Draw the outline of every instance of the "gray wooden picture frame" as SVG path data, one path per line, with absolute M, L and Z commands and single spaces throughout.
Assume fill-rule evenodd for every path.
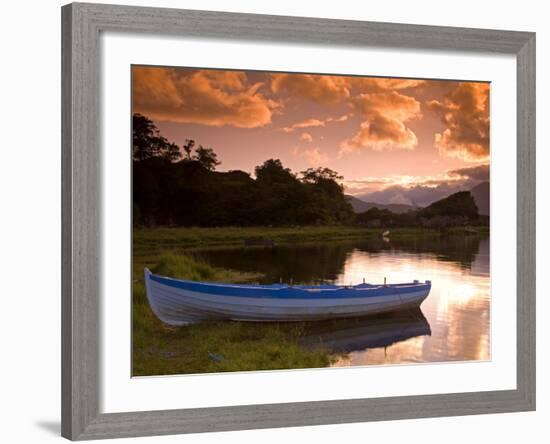
M 535 33 L 291 17 L 75 3 L 62 7 L 62 436 L 74 440 L 312 425 L 535 410 Z M 309 402 L 116 413 L 99 412 L 100 256 L 100 179 L 102 166 L 100 156 L 100 54 L 99 35 L 104 31 L 165 34 L 259 41 L 275 41 L 358 47 L 365 46 L 509 54 L 517 58 L 517 386 L 514 390 Z

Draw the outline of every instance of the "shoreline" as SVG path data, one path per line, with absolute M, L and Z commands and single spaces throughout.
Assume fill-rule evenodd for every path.
M 217 246 L 243 245 L 246 240 L 268 240 L 277 244 L 339 241 L 363 239 L 368 240 L 380 238 L 384 231 L 390 230 L 389 238 L 397 240 L 405 238 L 418 237 L 465 236 L 489 236 L 489 226 L 475 226 L 451 227 L 444 229 L 413 227 L 385 228 L 372 228 L 341 226 L 312 226 L 290 227 L 256 227 L 157 227 L 153 228 L 133 227 L 133 249 L 140 247 L 171 247 L 176 246 L 182 248 Z

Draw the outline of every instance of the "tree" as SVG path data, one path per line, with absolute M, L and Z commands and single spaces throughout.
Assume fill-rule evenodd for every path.
M 142 161 L 150 158 L 157 157 L 163 158 L 172 162 L 178 160 L 181 156 L 180 150 L 177 144 L 168 141 L 165 137 L 161 136 L 158 129 L 153 121 L 138 113 L 133 114 L 132 125 L 133 147 L 133 159 L 137 161 Z
M 177 144 L 168 142 L 165 138 L 161 145 L 160 149 L 161 153 L 161 157 L 162 157 L 171 162 L 175 162 L 181 158 L 181 152 L 179 147 Z
M 284 167 L 279 159 L 267 159 L 262 165 L 255 167 L 255 174 L 258 181 L 264 184 L 269 185 L 275 183 L 292 183 L 296 182 L 296 178 L 289 168 Z
M 196 151 L 195 159 L 205 168 L 210 171 L 215 171 L 216 166 L 220 164 L 215 153 L 212 148 L 206 148 L 201 145 L 200 144 Z
M 186 158 L 187 160 L 191 160 L 191 154 L 196 142 L 192 139 L 186 139 L 185 142 L 184 146 L 183 144 L 183 149 L 186 154 Z
M 300 173 L 302 177 L 302 181 L 308 183 L 318 183 L 322 181 L 333 181 L 335 182 L 343 180 L 343 176 L 339 175 L 336 171 L 326 168 L 319 167 L 315 169 L 310 168 Z
M 321 223 L 346 223 L 352 220 L 354 215 L 351 205 L 346 198 L 343 192 L 343 186 L 338 182 L 343 180 L 343 176 L 339 175 L 336 171 L 326 168 L 319 167 L 317 168 L 310 168 L 300 173 L 303 186 L 308 190 L 308 201 L 310 208 L 310 213 L 317 212 L 317 221 Z
M 153 156 L 152 149 L 152 140 L 157 129 L 153 122 L 141 114 L 133 114 L 132 128 L 133 144 L 133 158 L 139 161 L 144 160 Z

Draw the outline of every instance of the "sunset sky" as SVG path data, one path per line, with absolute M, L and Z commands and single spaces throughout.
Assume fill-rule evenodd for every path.
M 221 162 L 218 171 L 242 170 L 252 174 L 255 167 L 270 158 L 277 158 L 296 173 L 311 167 L 329 167 L 344 177 L 345 192 L 369 201 L 381 203 L 402 203 L 426 205 L 457 190 L 468 189 L 489 178 L 489 83 L 279 73 L 133 66 L 132 89 L 133 112 L 142 114 L 154 121 L 163 136 L 181 146 L 188 137 L 205 146 L 213 148 Z

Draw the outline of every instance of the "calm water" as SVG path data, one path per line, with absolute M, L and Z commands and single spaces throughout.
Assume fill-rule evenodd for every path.
M 432 280 L 432 291 L 419 310 L 360 319 L 308 323 L 303 344 L 314 346 L 321 344 L 336 352 L 347 352 L 346 357 L 338 360 L 334 366 L 490 359 L 490 312 L 489 239 L 471 236 L 442 238 L 435 240 L 382 241 L 350 241 L 270 247 L 227 248 L 195 252 L 214 266 L 263 273 L 262 283 L 284 282 L 303 283 L 333 282 L 343 284 L 357 284 L 365 280 L 370 283 L 382 283 L 386 277 L 388 283 Z

